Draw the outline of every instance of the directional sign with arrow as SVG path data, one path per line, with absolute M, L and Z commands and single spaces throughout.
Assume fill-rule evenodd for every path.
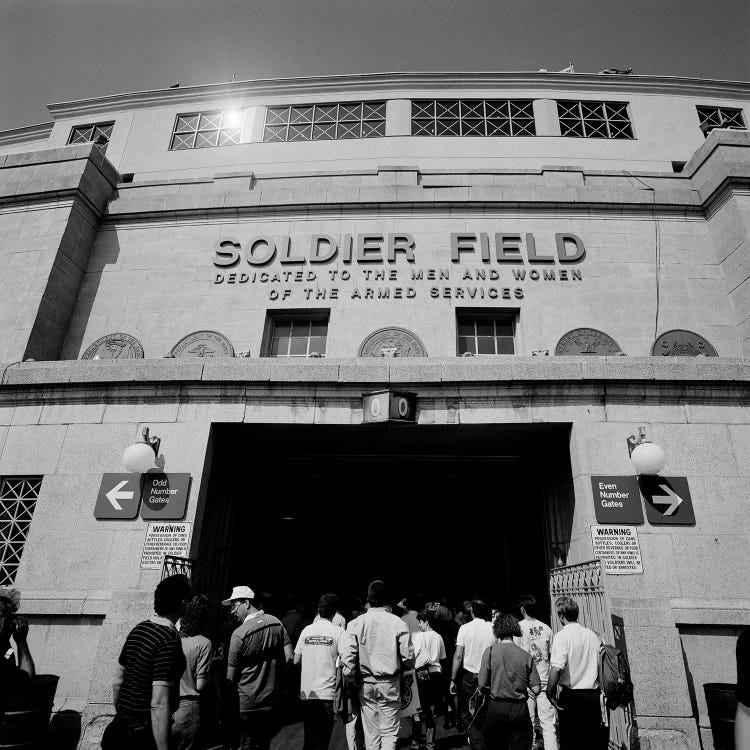
M 695 517 L 687 477 L 663 477 L 656 475 L 640 475 L 639 480 L 639 486 L 645 502 L 646 514 L 649 523 L 653 525 L 696 525 Z
M 95 519 L 132 519 L 137 516 L 141 497 L 140 475 L 131 473 L 108 473 L 103 475 L 94 511 Z

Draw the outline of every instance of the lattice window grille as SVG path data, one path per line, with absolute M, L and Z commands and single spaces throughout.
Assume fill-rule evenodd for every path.
M 68 141 L 68 145 L 84 144 L 93 142 L 103 145 L 109 142 L 113 130 L 114 122 L 100 123 L 75 126 L 71 129 Z
M 536 135 L 532 100 L 413 100 L 412 106 L 411 132 L 413 136 L 532 136 Z
M 741 109 L 713 106 L 699 106 L 696 108 L 698 114 L 700 127 L 706 137 L 711 130 L 715 128 L 723 128 L 745 130 L 746 128 Z
M 379 137 L 385 136 L 386 102 L 359 102 L 351 103 L 271 107 L 267 109 L 264 133 L 264 142 L 284 142 L 330 140 Z
M 21 477 L 17 478 L 6 478 L 0 481 L 0 585 L 13 585 L 20 562 L 41 485 L 41 478 Z
M 632 127 L 629 116 L 627 103 L 582 101 L 557 101 L 558 113 L 562 136 L 571 137 L 617 139 L 633 139 Z
M 239 144 L 242 128 L 236 121 L 236 113 L 218 111 L 180 114 L 177 117 L 169 150 L 186 150 Z

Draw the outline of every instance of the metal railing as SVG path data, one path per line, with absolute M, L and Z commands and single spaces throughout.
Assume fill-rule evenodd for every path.
M 606 588 L 606 578 L 602 562 L 599 559 L 557 568 L 550 570 L 550 592 L 553 634 L 559 632 L 562 626 L 555 614 L 555 600 L 561 596 L 569 596 L 575 600 L 579 607 L 579 623 L 599 634 L 607 644 L 614 644 L 625 652 L 624 634 L 620 625 L 615 629 Z M 638 738 L 634 705 L 632 701 L 628 707 L 609 712 L 610 731 L 609 750 L 639 750 L 640 744 Z
M 162 568 L 161 580 L 169 576 L 179 574 L 185 575 L 192 583 L 197 565 L 193 559 L 169 555 L 165 555 Z

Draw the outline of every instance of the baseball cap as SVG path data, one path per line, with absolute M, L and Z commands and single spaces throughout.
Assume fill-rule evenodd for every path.
M 235 586 L 232 591 L 230 597 L 222 601 L 222 605 L 226 606 L 231 604 L 232 601 L 239 599 L 254 599 L 255 595 L 252 589 L 247 586 Z

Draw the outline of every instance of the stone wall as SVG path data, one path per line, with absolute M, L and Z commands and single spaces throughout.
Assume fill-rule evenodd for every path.
M 0 286 L 0 358 L 9 361 L 27 359 L 56 359 L 60 354 L 63 341 L 88 260 L 89 252 L 103 211 L 117 181 L 117 174 L 95 146 L 83 146 L 0 156 L 0 265 L 3 270 Z

